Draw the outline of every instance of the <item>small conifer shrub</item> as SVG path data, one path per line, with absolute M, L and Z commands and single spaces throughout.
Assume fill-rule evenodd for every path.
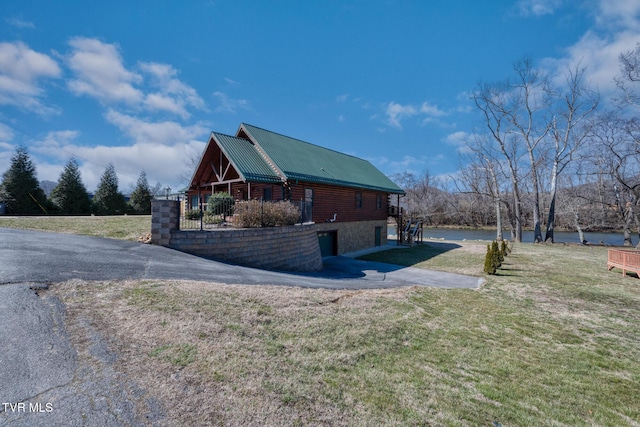
M 496 273 L 495 257 L 493 251 L 493 245 L 489 244 L 488 246 L 487 244 L 487 253 L 485 257 L 484 268 L 484 272 L 488 274 L 492 275 Z
M 510 251 L 507 243 L 505 240 L 502 240 L 501 245 L 501 251 L 503 258 L 507 256 Z
M 504 260 L 504 258 L 497 242 L 498 241 L 493 241 L 492 244 L 492 248 L 494 259 L 495 264 L 497 268 L 501 267 L 502 263 Z

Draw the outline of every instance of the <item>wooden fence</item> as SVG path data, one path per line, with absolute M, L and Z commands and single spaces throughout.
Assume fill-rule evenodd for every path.
M 640 251 L 613 249 L 608 249 L 608 269 L 618 268 L 622 270 L 623 276 L 626 276 L 627 271 L 634 272 L 640 277 Z

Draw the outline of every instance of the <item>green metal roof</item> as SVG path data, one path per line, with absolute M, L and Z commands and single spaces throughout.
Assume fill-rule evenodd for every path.
M 276 133 L 243 123 L 241 127 L 258 145 L 274 164 L 279 169 L 285 174 L 285 178 L 289 180 L 296 180 L 380 191 L 396 194 L 404 194 L 404 191 L 369 162 L 365 160 Z M 267 167 L 266 159 L 262 159 Z
M 246 139 L 213 132 L 214 138 L 218 141 L 219 145 L 227 157 L 233 164 L 237 171 L 245 181 L 262 182 L 282 182 L 281 178 L 266 162 L 260 154 L 255 148 L 252 142 Z

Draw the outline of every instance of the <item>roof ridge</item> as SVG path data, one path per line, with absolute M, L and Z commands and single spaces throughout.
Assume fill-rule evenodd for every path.
M 360 157 L 350 154 L 345 153 L 334 149 L 329 148 L 293 137 L 277 132 L 272 131 L 267 129 L 244 122 L 242 122 L 241 125 L 248 126 L 267 132 L 287 138 L 309 145 L 325 150 L 330 151 L 336 153 L 340 155 L 351 157 L 356 159 L 370 163 L 369 161 Z
M 211 132 L 214 134 L 219 135 L 231 138 L 244 140 L 245 141 L 251 142 L 251 141 L 245 138 L 240 137 L 223 133 L 214 131 Z

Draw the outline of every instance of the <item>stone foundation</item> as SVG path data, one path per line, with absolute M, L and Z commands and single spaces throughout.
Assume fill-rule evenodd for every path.
M 387 245 L 387 223 L 385 219 L 380 221 L 362 221 L 348 222 L 320 223 L 316 224 L 317 231 L 337 231 L 337 237 L 338 255 L 354 252 L 373 247 L 375 246 L 375 227 L 381 227 L 380 240 L 380 245 Z

